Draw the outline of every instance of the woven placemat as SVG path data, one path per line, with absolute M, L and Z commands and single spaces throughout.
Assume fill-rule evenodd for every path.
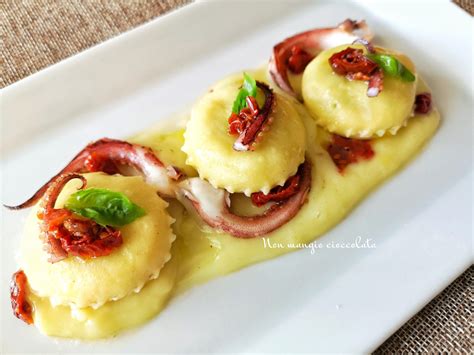
M 3 65 L 0 86 L 3 87 L 34 73 L 43 68 L 58 62 L 96 44 L 142 24 L 164 13 L 177 8 L 189 2 L 189 0 L 17 0 L 0 0 L 0 30 L 3 40 L 3 46 L 1 53 Z
M 472 354 L 472 302 L 473 298 L 472 287 L 474 276 L 474 268 L 472 266 L 451 284 L 440 294 L 388 339 L 376 350 L 375 354 L 410 353 L 434 353 Z
M 472 15 L 474 15 L 474 1 L 472 0 L 454 0 L 454 4 L 455 3 L 462 8 L 467 12 Z
M 41 69 L 134 27 L 173 9 L 186 4 L 188 0 L 24 0 L 0 0 L 0 32 L 3 44 L 0 52 L 2 68 L 0 86 L 4 87 Z M 470 338 L 472 331 L 472 283 L 474 275 L 474 267 L 471 267 L 445 290 L 377 349 L 376 353 L 439 353 L 443 352 L 458 353 L 472 353 L 472 342 Z M 473 10 L 473 0 L 456 0 L 458 4 L 471 14 Z

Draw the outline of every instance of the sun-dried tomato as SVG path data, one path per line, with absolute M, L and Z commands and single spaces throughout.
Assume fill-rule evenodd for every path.
M 71 218 L 65 220 L 62 225 L 58 227 L 58 238 L 64 251 L 73 256 L 78 256 L 82 258 L 92 258 L 109 255 L 112 251 L 120 246 L 123 242 L 120 231 L 110 227 L 99 225 L 93 221 Z
M 302 73 L 308 64 L 314 57 L 309 53 L 302 49 L 300 46 L 294 45 L 291 49 L 291 54 L 288 60 L 288 68 L 292 73 L 297 74 Z
M 349 47 L 339 52 L 335 53 L 329 58 L 329 62 L 334 71 L 339 75 L 351 75 L 351 79 L 356 80 L 369 80 L 371 74 L 379 67 L 376 63 L 369 59 L 364 55 L 362 50 Z
M 275 96 L 272 90 L 267 84 L 257 81 L 256 84 L 257 88 L 263 93 L 265 100 L 261 108 L 259 106 L 255 97 L 251 96 L 246 96 L 246 102 L 247 106 L 241 109 L 239 113 L 232 113 L 228 119 L 229 127 L 228 132 L 232 135 L 239 135 L 233 146 L 234 150 L 239 151 L 243 151 L 254 150 L 256 144 L 261 138 L 263 131 L 267 130 L 274 119 L 270 115 L 273 109 L 275 102 Z
M 335 73 L 344 76 L 349 80 L 355 80 L 368 81 L 368 88 L 367 95 L 370 97 L 376 97 L 383 89 L 383 72 L 378 65 L 378 64 L 371 60 L 366 56 L 364 54 L 362 50 L 349 47 L 341 51 L 333 54 L 328 60 Z
M 112 175 L 118 173 L 118 170 L 115 164 L 111 160 L 101 157 L 91 152 L 84 162 L 84 166 L 87 172 L 103 172 Z
M 10 296 L 12 308 L 14 315 L 21 320 L 28 324 L 33 324 L 32 307 L 27 300 L 27 278 L 25 274 L 22 270 L 20 270 L 13 274 L 10 287 Z
M 264 194 L 263 192 L 251 193 L 251 199 L 253 204 L 259 207 L 269 202 L 280 202 L 286 200 L 295 194 L 299 191 L 300 183 L 300 177 L 301 169 L 299 169 L 297 173 L 293 176 L 288 179 L 283 186 L 277 186 L 270 190 L 269 194 Z
M 264 131 L 268 129 L 272 123 L 273 119 L 270 115 L 273 110 L 275 103 L 275 96 L 272 89 L 267 84 L 257 81 L 256 84 L 265 97 L 262 107 L 259 107 L 254 97 L 247 97 L 247 103 L 249 111 L 243 110 L 244 116 L 249 123 L 242 132 L 234 143 L 233 148 L 237 151 L 253 151 L 257 142 L 261 140 Z
M 232 135 L 239 135 L 255 120 L 259 113 L 259 109 L 258 104 L 255 98 L 249 95 L 246 99 L 247 107 L 243 108 L 238 114 L 232 113 L 228 120 L 229 126 L 229 133 Z
M 422 93 L 417 95 L 416 94 L 415 103 L 415 107 L 414 109 L 415 113 L 424 114 L 429 113 L 432 107 L 432 98 L 430 93 Z
M 37 216 L 40 221 L 41 238 L 45 244 L 50 257 L 49 261 L 53 263 L 64 259 L 70 256 L 78 256 L 82 258 L 92 258 L 109 255 L 115 249 L 123 243 L 121 232 L 113 227 L 100 225 L 96 222 L 90 219 L 85 219 L 76 215 L 68 209 L 62 208 L 55 208 L 55 203 L 61 191 L 67 182 L 73 179 L 78 179 L 82 180 L 83 184 L 81 188 L 85 186 L 86 181 L 84 177 L 78 174 L 71 173 L 61 175 L 54 180 L 46 192 L 38 210 Z
M 112 251 L 120 246 L 123 242 L 120 231 L 108 226 L 102 226 L 91 220 L 85 220 L 75 217 L 70 211 L 63 209 L 57 209 L 49 212 L 46 217 L 47 233 L 46 231 L 47 240 L 51 247 L 51 253 L 57 257 L 74 256 L 78 256 L 82 258 L 94 258 L 109 255 Z
M 328 145 L 327 150 L 333 161 L 341 174 L 349 164 L 356 163 L 361 159 L 368 160 L 372 158 L 375 153 L 372 148 L 370 140 L 363 140 L 347 138 L 334 134 L 332 138 L 332 142 Z

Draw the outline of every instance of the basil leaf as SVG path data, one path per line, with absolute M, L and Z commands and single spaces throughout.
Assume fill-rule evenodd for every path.
M 232 111 L 233 113 L 238 114 L 241 110 L 243 108 L 246 106 L 246 97 L 248 96 L 246 91 L 242 89 L 241 89 L 238 94 L 233 104 Z
M 390 55 L 384 54 L 368 54 L 367 57 L 377 63 L 383 70 L 383 71 L 389 75 L 394 76 L 400 77 L 402 80 L 410 82 L 415 81 L 415 76 L 399 61 L 394 57 Z
M 250 96 L 251 96 L 255 97 L 257 93 L 257 88 L 255 78 L 254 80 L 251 76 L 244 72 L 243 74 L 244 78 L 243 88 L 247 91 L 249 97 Z
M 405 81 L 411 82 L 415 81 L 415 77 L 414 74 L 409 71 L 406 67 L 401 64 L 401 66 L 399 70 L 400 77 Z
M 242 87 L 239 92 L 233 104 L 232 109 L 232 113 L 238 114 L 243 108 L 247 106 L 246 101 L 247 96 L 251 96 L 256 97 L 257 93 L 257 89 L 256 82 L 251 76 L 244 72 L 244 81 Z
M 90 189 L 81 190 L 74 193 L 69 197 L 65 205 L 65 208 L 77 214 L 95 221 L 99 224 L 117 227 L 125 225 L 146 214 L 142 208 L 132 202 L 124 194 L 105 189 L 95 188 L 88 188 Z

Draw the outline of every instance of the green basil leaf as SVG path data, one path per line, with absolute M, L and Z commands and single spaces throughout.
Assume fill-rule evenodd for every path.
M 255 97 L 257 93 L 257 88 L 255 78 L 254 80 L 251 76 L 244 72 L 243 74 L 244 78 L 243 88 L 247 91 L 249 97 L 250 96 L 251 96 Z
M 88 188 L 90 189 L 80 190 L 70 195 L 65 205 L 65 208 L 77 214 L 95 221 L 99 224 L 117 227 L 125 225 L 146 214 L 142 208 L 132 202 L 124 194 L 105 189 L 95 188 Z
M 413 73 L 412 73 L 404 66 L 403 66 L 400 62 L 401 66 L 399 70 L 399 74 L 402 79 L 402 80 L 406 81 L 411 82 L 415 81 L 415 77 Z
M 247 96 L 251 96 L 256 97 L 257 93 L 257 89 L 256 82 L 251 76 L 244 72 L 243 77 L 244 75 L 244 81 L 242 87 L 239 92 L 233 104 L 232 109 L 232 113 L 238 114 L 243 108 L 247 106 L 246 101 Z
M 400 77 L 402 80 L 411 82 L 415 80 L 415 76 L 399 61 L 394 57 L 390 55 L 384 54 L 368 54 L 367 57 L 377 63 L 383 70 L 383 71 L 389 75 L 394 76 Z
M 246 106 L 246 97 L 248 96 L 246 91 L 242 88 L 239 92 L 233 104 L 232 111 L 233 113 L 238 114 L 241 110 L 243 108 Z

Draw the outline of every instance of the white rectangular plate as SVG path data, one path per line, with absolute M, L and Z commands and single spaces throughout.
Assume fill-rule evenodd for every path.
M 45 181 L 89 141 L 105 136 L 121 138 L 145 128 L 165 117 L 190 105 L 213 82 L 229 73 L 258 65 L 268 58 L 273 45 L 285 37 L 310 28 L 337 24 L 346 18 L 366 19 L 377 35 L 377 41 L 409 54 L 432 88 L 443 118 L 440 130 L 422 153 L 402 171 L 372 194 L 345 220 L 320 240 L 323 244 L 354 241 L 356 237 L 371 238 L 376 245 L 376 249 L 319 249 L 313 256 L 309 250 L 299 251 L 246 269 L 195 288 L 174 300 L 160 315 L 144 326 L 110 340 L 84 343 L 47 338 L 11 316 L 8 293 L 9 278 L 17 267 L 15 256 L 26 212 L 12 212 L 1 209 L 2 219 L 1 252 L 2 258 L 1 319 L 3 352 L 255 352 L 368 352 L 376 347 L 457 276 L 471 264 L 472 150 L 472 84 L 469 76 L 472 60 L 471 18 L 453 4 L 446 2 L 315 2 L 289 1 L 218 1 L 193 4 L 84 52 L 2 90 L 2 203 L 18 203 Z

